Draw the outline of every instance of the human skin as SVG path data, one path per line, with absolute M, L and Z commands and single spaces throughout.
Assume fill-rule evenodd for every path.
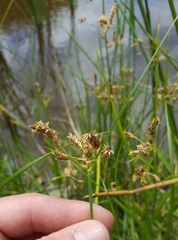
M 97 205 L 93 205 L 94 215 L 94 220 L 90 220 L 90 215 L 89 204 L 83 201 L 62 199 L 36 193 L 32 193 L 28 194 L 24 194 L 0 198 L 0 240 L 18 239 L 25 240 L 39 239 L 48 240 L 109 240 L 109 235 L 108 231 L 112 228 L 114 222 L 112 214 L 107 210 Z

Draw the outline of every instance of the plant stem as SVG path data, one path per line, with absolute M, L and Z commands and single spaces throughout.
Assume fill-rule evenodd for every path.
M 100 179 L 101 165 L 101 161 L 100 156 L 97 160 L 97 163 L 96 167 L 97 165 L 96 179 L 96 188 L 95 192 L 98 193 L 99 193 L 100 183 Z M 95 204 L 98 204 L 98 197 L 96 197 L 95 200 Z
M 93 205 L 92 190 L 92 183 L 91 174 L 89 170 L 88 171 L 88 175 L 87 173 L 88 177 L 88 182 L 89 196 L 90 210 L 90 219 L 93 219 Z

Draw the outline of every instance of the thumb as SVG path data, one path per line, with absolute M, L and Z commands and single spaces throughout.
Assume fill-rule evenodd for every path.
M 101 222 L 94 220 L 85 220 L 87 221 L 80 222 L 76 224 L 72 225 L 61 230 L 53 233 L 47 236 L 41 238 L 41 240 L 85 240 L 109 240 L 109 234 L 107 229 Z

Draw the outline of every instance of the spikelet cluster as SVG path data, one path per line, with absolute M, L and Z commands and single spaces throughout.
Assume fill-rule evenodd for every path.
M 132 181 L 135 182 L 138 180 L 139 180 L 142 185 L 148 184 L 148 182 L 146 178 L 147 175 L 148 177 L 148 175 L 153 177 L 154 178 L 156 182 L 160 182 L 160 178 L 155 174 L 149 173 L 151 172 L 146 172 L 144 166 L 140 165 L 142 166 L 139 166 L 137 169 L 136 167 L 134 173 L 132 177 Z
M 94 89 L 92 92 L 95 97 L 100 100 L 103 105 L 110 103 L 110 99 L 117 101 L 119 100 L 120 104 L 124 103 L 127 97 L 124 92 L 124 89 L 126 85 L 126 80 L 127 82 L 127 84 L 130 85 L 130 76 L 134 73 L 134 69 L 132 68 L 128 69 L 124 68 L 122 68 L 123 75 L 125 75 L 125 79 L 124 79 L 119 76 L 120 83 L 114 84 L 115 80 L 111 81 L 109 86 L 110 90 L 110 94 L 108 96 L 108 92 L 106 87 L 105 84 L 102 85 L 98 83 L 98 77 L 96 72 L 93 72 L 94 85 L 93 89 Z M 132 96 L 129 100 L 129 102 L 133 101 L 133 97 Z M 116 81 L 118 81 L 117 79 Z
M 93 73 L 94 81 L 94 88 L 93 95 L 98 99 L 100 99 L 102 104 L 105 104 L 110 102 L 110 98 L 114 99 L 118 99 L 121 95 L 120 96 L 120 92 L 122 92 L 124 88 L 122 85 L 118 84 L 112 84 L 110 88 L 110 97 L 108 94 L 107 90 L 105 86 L 99 86 L 97 78 L 97 76 L 96 72 Z
M 153 149 L 153 143 L 156 126 L 161 123 L 159 118 L 157 117 L 153 119 L 148 126 L 146 134 L 146 140 L 145 142 L 141 142 L 141 143 L 142 144 L 136 145 L 136 150 L 131 150 L 129 154 L 129 155 L 133 155 L 137 157 L 141 156 L 142 155 L 147 157 Z M 154 178 L 156 182 L 158 182 L 160 181 L 159 177 L 155 174 L 150 173 L 145 171 L 145 167 L 141 165 L 142 166 L 140 166 L 136 168 L 132 177 L 132 181 L 134 182 L 137 180 L 139 180 L 141 184 L 147 184 L 146 176 L 149 175 L 150 175 Z M 136 140 L 140 141 L 133 133 L 126 131 L 124 131 L 125 136 L 132 139 L 136 139 Z
M 44 124 L 41 120 L 39 121 L 34 124 L 29 126 L 31 128 L 31 132 L 35 133 L 36 132 L 41 133 L 48 137 L 49 138 L 56 144 L 60 143 L 58 141 L 58 137 L 56 133 L 56 131 L 49 127 L 49 122 L 45 123 Z
M 82 157 L 71 156 L 71 155 L 67 153 L 65 149 L 63 148 L 62 147 L 58 141 L 58 137 L 55 130 L 50 128 L 49 126 L 49 122 L 45 123 L 44 124 L 41 120 L 30 126 L 31 130 L 34 134 L 36 132 L 43 134 L 47 137 L 51 139 L 55 144 L 53 150 L 52 148 L 51 152 L 55 157 L 56 160 L 61 160 L 59 161 L 66 160 L 72 160 L 84 169 L 89 170 L 90 163 L 94 162 L 96 160 L 101 157 L 107 159 L 113 154 L 113 152 L 108 144 L 103 146 L 102 147 L 101 140 L 96 132 L 97 131 L 93 131 L 83 134 L 80 139 L 75 135 L 71 133 L 67 136 L 67 139 L 71 142 L 78 148 L 82 151 Z M 66 169 L 64 174 L 67 176 L 73 176 L 75 175 L 73 171 L 68 169 L 68 172 Z M 60 149 L 56 148 L 56 144 L 60 146 Z M 100 154 L 97 153 L 100 152 Z
M 76 175 L 77 174 L 77 170 L 72 168 L 71 166 L 64 168 L 64 175 L 67 177 L 71 177 Z
M 117 10 L 118 5 L 116 4 L 118 3 L 114 3 L 114 4 L 111 9 L 110 12 L 109 21 L 108 21 L 110 25 L 113 25 L 114 24 L 113 19 L 115 14 Z
M 110 11 L 109 19 L 106 19 L 108 18 L 104 15 L 100 16 L 98 19 L 98 21 L 103 30 L 106 31 L 110 28 L 110 26 L 114 24 L 113 19 L 117 10 L 117 3 L 114 3 L 114 4 Z
M 158 99 L 161 100 L 169 100 L 178 101 L 178 83 L 173 83 L 173 85 L 168 88 L 170 89 L 160 88 L 158 90 Z
M 81 138 L 82 139 L 79 139 L 74 135 L 70 133 L 69 134 L 67 137 L 70 142 L 71 142 L 80 149 L 82 150 L 84 157 L 88 159 L 89 158 L 93 157 L 94 155 L 101 146 L 101 140 L 100 140 L 96 131 L 91 131 L 91 132 L 83 134 Z M 104 146 L 101 152 L 102 154 L 101 156 L 106 159 L 108 159 L 113 153 L 114 152 L 110 149 L 109 145 L 104 145 Z
M 80 24 L 86 22 L 86 18 L 78 18 L 78 23 Z
M 130 155 L 141 155 L 148 156 L 152 150 L 153 148 L 153 139 L 155 131 L 156 126 L 161 123 L 159 118 L 157 117 L 151 121 L 151 122 L 148 127 L 146 135 L 146 141 L 141 143 L 142 144 L 136 145 L 136 150 L 131 150 L 129 154 Z M 134 138 L 138 140 L 138 138 L 133 134 L 129 132 L 125 131 L 124 134 L 129 138 Z
M 143 178 L 145 171 L 145 169 L 142 165 L 137 168 L 135 168 L 134 175 L 132 177 L 132 181 L 135 182 L 137 181 L 135 180 L 141 180 L 142 185 L 144 182 L 145 184 L 145 180 L 143 183 L 144 176 Z
M 56 160 L 69 160 L 70 158 L 71 157 L 67 154 L 62 152 L 57 149 L 53 149 L 55 150 L 52 150 L 52 154 L 54 155 Z

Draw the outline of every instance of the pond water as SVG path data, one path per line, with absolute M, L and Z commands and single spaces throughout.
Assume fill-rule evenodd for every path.
M 81 75 L 79 64 L 88 82 L 93 82 L 93 74 L 94 68 L 88 61 L 83 53 L 77 49 L 71 38 L 66 32 L 63 27 L 71 34 L 91 58 L 93 62 L 97 62 L 92 39 L 97 43 L 98 34 L 97 31 L 98 25 L 97 18 L 102 15 L 102 0 L 81 0 L 73 1 L 61 0 L 42 0 L 38 1 L 16 0 L 12 1 L 0 0 L 0 20 L 3 27 L 0 33 L 0 66 L 1 70 L 0 74 L 1 84 L 4 90 L 2 98 L 13 89 L 13 98 L 9 104 L 9 109 L 18 115 L 19 108 L 26 118 L 27 125 L 31 123 L 34 115 L 34 92 L 33 90 L 35 82 L 39 83 L 42 93 L 46 94 L 50 89 L 54 98 L 50 103 L 50 113 L 54 119 L 62 115 L 63 109 L 63 104 L 61 100 L 61 93 L 58 86 L 59 82 L 59 75 L 63 78 L 65 82 L 69 83 L 75 97 L 75 90 L 70 71 L 66 71 L 65 66 L 70 66 L 73 71 L 77 74 Z M 158 15 L 161 15 L 161 38 L 166 33 L 173 21 L 167 0 L 149 0 L 149 6 L 153 31 L 157 32 L 157 25 Z M 178 38 L 174 27 L 170 35 L 170 50 L 173 57 L 178 59 Z M 141 57 L 138 60 L 137 74 L 140 75 L 144 68 L 145 63 Z M 113 4 L 111 0 L 105 0 L 105 11 L 107 16 Z M 142 22 L 140 13 L 137 1 L 134 1 L 138 19 Z M 127 27 L 124 34 L 125 43 L 124 47 L 127 48 L 127 44 L 129 36 Z M 78 18 L 86 17 L 86 24 L 78 24 Z M 137 33 L 140 39 L 145 39 L 143 32 L 138 28 Z M 9 6 L 10 9 L 5 19 L 3 19 L 5 13 Z M 174 0 L 174 4 L 178 11 L 178 1 Z M 174 70 L 171 77 L 175 79 L 176 72 Z M 127 59 L 127 51 L 125 51 L 125 56 Z

